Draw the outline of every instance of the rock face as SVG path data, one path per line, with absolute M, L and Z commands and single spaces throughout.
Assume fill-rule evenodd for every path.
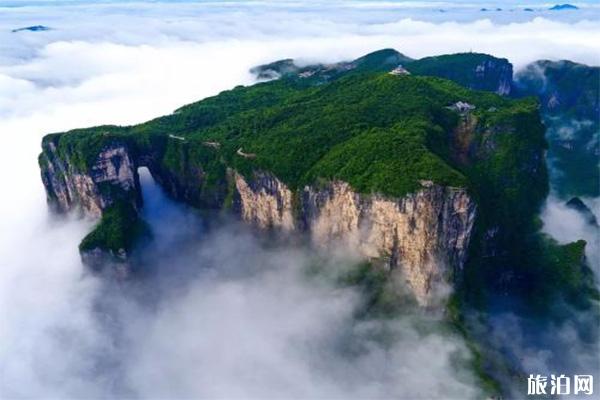
M 482 82 L 481 87 L 483 90 L 488 89 L 486 83 L 492 80 L 497 81 L 495 91 L 498 95 L 509 95 L 511 92 L 513 71 L 511 63 L 498 63 L 494 60 L 488 60 L 482 62 L 475 67 L 475 78 Z M 475 89 L 480 89 L 477 87 L 472 87 Z
M 249 183 L 240 175 L 235 173 L 235 184 L 240 200 L 239 208 L 242 219 L 262 228 L 276 227 L 289 231 L 295 229 L 296 225 L 294 220 L 292 204 L 292 192 L 281 182 L 272 175 L 264 173 L 259 173 L 255 175 L 255 179 Z
M 423 180 L 422 189 L 405 197 L 394 199 L 356 193 L 346 182 L 331 182 L 323 187 L 307 186 L 295 193 L 271 173 L 257 172 L 250 180 L 232 170 L 236 203 L 234 208 L 242 220 L 258 227 L 305 232 L 316 245 L 325 247 L 336 245 L 346 246 L 365 258 L 383 260 L 392 271 L 402 276 L 420 304 L 427 305 L 432 302 L 436 286 L 449 282 L 454 271 L 463 267 L 475 216 L 475 204 L 464 189 L 442 187 Z M 44 151 L 40 159 L 43 180 L 50 204 L 60 213 L 79 209 L 86 215 L 98 218 L 119 199 L 128 199 L 137 209 L 141 203 L 141 193 L 137 168 L 144 165 L 147 158 L 140 156 L 136 159 L 128 150 L 127 146 L 118 143 L 102 148 L 86 174 L 80 172 L 72 161 L 59 155 L 56 145 L 50 140 L 44 144 Z M 182 192 L 170 190 L 182 182 L 170 182 L 169 177 L 163 174 L 158 182 L 180 201 L 191 202 Z M 82 254 L 84 262 L 103 259 L 97 248 Z M 201 186 L 202 174 L 194 174 L 185 182 L 186 186 Z
M 346 182 L 333 182 L 322 188 L 305 187 L 300 194 L 299 214 L 295 222 L 291 190 L 273 176 L 259 173 L 250 184 L 240 176 L 236 175 L 236 186 L 240 195 L 241 218 L 260 227 L 278 227 L 286 230 L 299 229 L 306 231 L 317 246 L 342 245 L 369 259 L 385 259 L 388 267 L 402 276 L 421 305 L 428 305 L 435 301 L 437 287 L 448 283 L 454 269 L 461 269 L 464 263 L 475 217 L 475 204 L 463 188 L 446 188 L 424 181 L 422 190 L 399 199 L 389 199 L 376 195 L 362 195 L 355 192 Z
M 522 96 L 535 96 L 539 98 L 544 113 L 554 116 L 559 116 L 567 113 L 575 119 L 596 121 L 598 113 L 600 113 L 600 101 L 597 94 L 598 86 L 600 82 L 600 68 L 563 60 L 559 61 L 539 60 L 527 65 L 516 73 L 514 78 L 515 94 Z
M 421 75 L 436 76 L 451 80 L 471 89 L 488 91 L 497 93 L 501 95 L 508 95 L 512 93 L 513 69 L 512 64 L 506 59 L 493 57 L 485 54 L 473 53 L 464 53 L 460 54 L 456 54 L 427 57 L 414 61 L 405 66 L 412 74 Z
M 117 196 L 121 198 L 126 197 L 136 208 L 140 203 L 141 199 L 137 169 L 126 147 L 117 143 L 112 146 L 104 148 L 97 156 L 88 173 L 82 172 L 68 156 L 60 156 L 56 145 L 51 139 L 43 143 L 44 150 L 39 160 L 41 169 L 42 178 L 50 204 L 56 211 L 61 212 L 79 211 L 88 216 L 95 218 L 99 218 L 104 210 L 114 202 Z

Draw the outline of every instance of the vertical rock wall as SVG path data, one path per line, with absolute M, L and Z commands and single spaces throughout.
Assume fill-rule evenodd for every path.
M 386 258 L 390 268 L 399 271 L 421 305 L 427 305 L 432 299 L 436 285 L 448 283 L 454 268 L 460 269 L 464 264 L 475 217 L 475 204 L 465 189 L 440 187 L 429 182 L 423 182 L 423 188 L 417 192 L 398 199 L 391 199 L 376 195 L 364 195 L 354 192 L 348 184 L 343 182 L 333 182 L 322 188 L 305 187 L 300 197 L 299 213 L 295 220 L 292 205 L 292 192 L 281 182 L 269 175 L 259 174 L 250 184 L 240 176 L 236 176 L 236 186 L 240 196 L 241 218 L 260 227 L 279 227 L 287 230 L 300 229 L 306 230 L 314 243 L 319 246 L 343 245 L 368 258 Z
M 46 191 L 49 204 L 56 210 L 63 213 L 78 210 L 90 217 L 99 218 L 104 210 L 116 200 L 116 196 L 131 202 L 137 207 L 142 199 L 139 188 L 139 179 L 136 166 L 126 146 L 116 144 L 105 148 L 99 153 L 93 165 L 86 171 L 81 171 L 66 155 L 59 155 L 56 145 L 50 140 L 44 145 L 44 151 L 40 158 L 41 175 Z
M 460 269 L 464 264 L 475 216 L 475 204 L 465 189 L 443 187 L 424 180 L 420 190 L 399 198 L 389 198 L 374 194 L 358 194 L 345 182 L 333 182 L 321 187 L 307 186 L 295 195 L 285 184 L 269 173 L 255 173 L 251 180 L 233 171 L 238 211 L 242 220 L 261 228 L 275 228 L 287 231 L 305 231 L 317 246 L 330 247 L 336 245 L 345 246 L 365 258 L 385 260 L 389 268 L 401 275 L 421 305 L 428 305 L 435 295 L 435 286 L 449 284 L 454 271 Z M 105 209 L 118 200 L 132 201 L 137 210 L 141 200 L 141 193 L 137 171 L 138 163 L 128 151 L 126 146 L 116 143 L 103 147 L 86 174 L 82 172 L 64 155 L 59 155 L 55 145 L 49 140 L 40 159 L 43 180 L 50 204 L 60 211 L 65 212 L 80 208 L 85 215 L 100 217 Z M 202 185 L 202 176 L 188 175 L 185 185 L 190 187 Z M 160 183 L 165 187 L 178 182 L 169 182 L 166 174 Z M 184 196 L 180 200 L 190 202 Z

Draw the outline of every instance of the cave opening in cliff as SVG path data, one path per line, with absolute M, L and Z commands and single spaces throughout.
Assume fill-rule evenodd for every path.
M 140 167 L 138 170 L 143 201 L 142 214 L 143 219 L 152 227 L 161 229 L 153 229 L 153 234 L 160 244 L 171 246 L 178 242 L 185 241 L 188 236 L 197 237 L 202 230 L 202 219 L 199 213 L 190 207 L 169 197 L 155 180 L 147 167 Z
M 139 167 L 138 171 L 140 183 L 142 202 L 140 216 L 149 229 L 149 239 L 141 242 L 136 250 L 136 256 L 133 261 L 138 273 L 142 273 L 147 276 L 156 274 L 182 277 L 191 273 L 188 262 L 181 262 L 180 257 L 184 256 L 188 257 L 193 250 L 194 246 L 198 245 L 208 233 L 208 215 L 204 215 L 199 211 L 185 204 L 172 199 L 156 181 L 147 167 Z

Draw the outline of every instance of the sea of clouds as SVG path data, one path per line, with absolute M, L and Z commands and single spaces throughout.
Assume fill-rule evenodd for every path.
M 414 319 L 430 319 L 426 316 L 358 322 L 353 318 L 361 293 L 307 278 L 301 273 L 314 256 L 305 248 L 293 246 L 266 246 L 234 222 L 206 234 L 201 228 L 203 219 L 167 200 L 148 178 L 144 186 L 147 218 L 163 236 L 153 251 L 157 256 L 147 279 L 141 283 L 113 284 L 83 271 L 76 244 L 91 229 L 92 221 L 54 218 L 47 211 L 37 163 L 41 137 L 46 133 L 100 124 L 133 124 L 170 112 L 176 108 L 240 84 L 253 84 L 250 66 L 292 56 L 305 62 L 349 59 L 389 46 L 413 57 L 472 50 L 506 57 L 518 67 L 539 58 L 566 59 L 598 65 L 599 23 L 594 2 L 583 2 L 578 14 L 548 12 L 546 3 L 534 4 L 537 11 L 529 14 L 510 2 L 513 11 L 482 13 L 478 2 L 156 2 L 0 1 L 0 181 L 2 185 L 0 244 L 0 398 L 155 397 L 280 397 L 363 398 L 383 397 L 468 398 L 480 395 L 473 374 L 463 366 L 470 356 L 462 340 L 451 335 L 420 332 Z M 12 33 L 13 29 L 33 25 L 50 26 L 50 31 Z

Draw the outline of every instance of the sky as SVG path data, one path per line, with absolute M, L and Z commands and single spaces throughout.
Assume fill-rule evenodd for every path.
M 194 237 L 178 258 L 161 247 L 151 250 L 161 262 L 152 264 L 158 272 L 147 288 L 116 285 L 84 272 L 76 246 L 94 222 L 75 218 L 58 219 L 48 214 L 37 163 L 41 137 L 46 133 L 101 124 L 133 124 L 174 111 L 178 107 L 238 85 L 254 83 L 248 70 L 255 65 L 291 56 L 304 62 L 348 60 L 387 46 L 413 57 L 474 50 L 508 58 L 518 68 L 539 58 L 566 59 L 600 66 L 600 9 L 595 1 L 578 1 L 579 11 L 550 12 L 548 2 L 501 2 L 502 11 L 479 11 L 499 7 L 494 2 L 290 1 L 209 2 L 175 1 L 0 1 L 0 181 L 3 185 L 0 208 L 0 392 L 5 398 L 68 397 L 143 397 L 164 395 L 226 397 L 408 397 L 423 389 L 431 397 L 471 398 L 480 394 L 471 371 L 456 367 L 452 360 L 470 358 L 462 339 L 439 333 L 425 335 L 417 327 L 437 321 L 427 316 L 412 316 L 388 324 L 380 320 L 359 324 L 352 320 L 361 295 L 350 289 L 340 290 L 326 281 L 308 282 L 297 272 L 313 261 L 310 250 L 284 245 L 269 249 L 234 223 L 203 237 L 201 218 L 164 198 L 151 180 L 145 180 L 148 219 L 165 235 L 163 244 Z M 566 242 L 581 232 L 548 223 L 546 229 Z M 347 352 L 336 351 L 338 345 L 352 345 L 360 349 L 349 363 Z M 43 32 L 11 31 L 29 25 L 45 25 L 52 29 Z M 560 221 L 565 216 L 549 204 L 548 211 L 550 222 Z M 395 338 L 388 348 L 373 338 L 383 333 Z M 350 261 L 331 257 L 334 270 Z M 171 230 L 165 220 L 174 221 L 183 229 Z

